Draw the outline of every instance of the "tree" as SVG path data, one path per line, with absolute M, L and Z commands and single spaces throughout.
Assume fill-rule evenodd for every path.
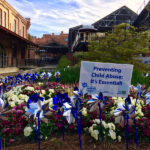
M 28 34 L 28 40 L 31 41 L 32 41 L 32 35 Z
M 134 27 L 128 24 L 123 23 L 114 27 L 113 31 L 105 33 L 105 36 L 101 37 L 96 37 L 92 39 L 89 43 L 88 48 L 88 52 L 80 52 L 75 54 L 76 57 L 80 59 L 92 61 L 107 62 L 113 63 L 132 64 L 137 68 L 139 68 L 145 71 L 149 70 L 150 68 L 149 66 L 144 64 L 140 59 L 140 55 L 143 54 L 150 53 L 149 49 L 150 43 L 149 41 L 150 37 L 147 32 L 138 32 L 138 30 Z

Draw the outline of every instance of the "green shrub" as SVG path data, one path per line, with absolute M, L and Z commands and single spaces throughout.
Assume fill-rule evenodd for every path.
M 64 54 L 60 59 L 58 63 L 57 69 L 64 69 L 62 68 L 66 67 L 72 63 L 70 61 Z
M 143 74 L 139 69 L 135 68 L 134 68 L 132 76 L 131 84 L 136 86 L 138 84 L 146 84 L 144 85 L 149 86 L 150 84 L 150 80 L 148 83 L 148 78 L 143 75 Z
M 60 82 L 63 83 L 72 83 L 79 82 L 80 70 L 80 68 L 76 68 L 73 67 L 69 68 L 64 69 L 66 70 L 61 70 L 61 75 Z

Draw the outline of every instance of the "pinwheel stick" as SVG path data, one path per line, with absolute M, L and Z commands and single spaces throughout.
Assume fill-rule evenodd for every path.
M 100 115 L 100 122 L 101 134 L 101 141 L 103 141 L 103 134 L 102 127 L 102 123 L 101 110 L 101 105 L 102 104 L 98 103 Z
M 128 128 L 129 130 L 128 125 L 128 121 L 129 117 L 127 113 L 127 140 L 126 149 L 128 150 Z
M 80 111 L 80 135 L 82 132 L 82 113 Z
M 136 125 L 136 119 L 134 117 L 134 124 L 135 128 L 136 140 L 136 147 L 138 147 L 138 137 Z
M 36 136 L 37 132 L 36 134 L 37 130 L 37 127 L 35 127 L 35 144 L 36 142 L 36 137 L 37 135 Z
M 137 94 L 135 106 L 135 111 L 136 109 L 136 108 L 138 97 L 140 93 L 138 92 Z
M 80 145 L 80 150 L 82 150 L 82 146 L 81 139 L 80 130 L 78 120 L 77 114 L 76 117 L 75 117 L 78 129 L 78 133 Z
M 1 143 L 1 135 L 0 138 L 0 150 L 1 150 L 1 146 L 2 148 Z
M 38 113 L 38 137 L 39 149 L 40 150 L 40 113 Z
M 136 137 L 136 148 L 138 145 L 138 137 L 136 125 L 136 119 L 134 118 L 135 131 Z M 135 108 L 134 113 L 136 109 L 136 105 L 137 103 L 138 97 L 140 93 L 138 91 L 136 99 Z
M 64 140 L 64 115 L 63 117 L 63 142 Z

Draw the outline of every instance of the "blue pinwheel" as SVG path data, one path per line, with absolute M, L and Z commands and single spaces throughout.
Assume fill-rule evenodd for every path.
M 29 118 L 32 116 L 34 116 L 34 119 L 37 119 L 37 115 L 39 112 L 40 118 L 43 118 L 44 117 L 43 114 L 44 98 L 42 97 L 38 97 L 40 96 L 36 93 L 34 94 L 33 95 L 29 97 L 27 104 L 28 109 L 27 112 L 28 116 L 29 114 Z
M 23 78 L 21 74 L 17 74 L 19 75 L 15 76 L 16 82 L 16 84 L 18 84 L 22 83 L 22 80 Z
M 53 98 L 53 104 L 54 106 L 52 108 L 55 112 L 56 110 L 59 116 L 63 110 L 61 109 L 63 109 L 63 105 L 65 102 L 69 102 L 70 104 L 70 98 L 68 97 L 68 93 L 61 94 L 60 92 L 54 97 Z
M 42 72 L 40 76 L 43 81 L 46 77 L 46 73 L 44 71 L 43 74 Z
M 31 79 L 34 84 L 36 81 L 39 77 L 40 76 L 36 73 L 35 73 L 31 75 Z
M 13 112 L 11 111 L 13 110 L 9 110 L 7 109 L 8 105 L 8 102 L 4 102 L 0 97 L 0 120 L 7 120 L 9 119 L 5 116 L 7 115 Z
M 79 98 L 81 95 L 78 91 L 74 91 L 74 95 L 75 93 L 74 97 L 73 97 L 71 102 L 64 102 L 63 105 L 63 117 L 67 117 L 66 118 L 69 124 L 76 122 L 77 124 L 79 139 L 80 145 L 80 149 L 82 150 L 81 135 L 81 115 L 82 115 L 80 110 L 81 108 L 81 99 Z M 63 141 L 64 139 L 64 118 L 63 120 Z M 80 126 L 79 128 L 78 115 L 80 115 Z M 74 105 L 71 104 L 73 103 Z
M 0 120 L 5 121 L 3 120 L 8 120 L 8 117 L 7 116 L 12 113 L 12 110 L 8 110 L 7 108 L 8 106 L 8 102 L 5 103 L 0 97 Z M 0 138 L 0 150 L 1 150 L 1 136 Z
M 71 98 L 71 102 L 73 106 L 77 108 L 78 111 L 78 113 L 81 108 L 82 106 L 82 99 L 81 101 L 82 94 L 83 93 L 79 92 L 77 87 L 75 87 L 73 92 L 74 94 Z
M 90 111 L 95 111 L 97 108 L 98 105 L 100 116 L 100 123 L 101 135 L 101 139 L 103 142 L 103 136 L 102 121 L 102 108 L 106 106 L 107 104 L 106 100 L 108 99 L 104 99 L 103 95 L 100 91 L 99 96 L 95 95 L 92 95 L 92 99 L 88 100 L 87 104 L 90 104 Z
M 148 93 L 145 95 L 146 99 L 146 105 L 150 103 L 150 93 Z
M 40 150 L 40 120 L 45 123 L 48 123 L 48 119 L 45 117 L 48 115 L 48 111 L 47 107 L 48 109 L 47 105 L 45 108 L 46 103 L 44 106 L 44 98 L 39 96 L 36 92 L 34 95 L 33 93 L 33 95 L 29 97 L 27 104 L 28 109 L 26 114 L 29 115 L 29 119 L 32 116 L 34 116 L 34 121 L 36 122 L 35 135 L 35 141 L 36 143 L 36 138 L 37 126 L 37 122 L 38 124 L 38 134 L 39 148 Z
M 57 71 L 57 73 L 56 71 L 54 75 L 56 78 L 56 79 L 57 84 L 60 80 L 60 77 L 61 75 L 59 71 Z
M 107 98 L 104 98 L 101 92 L 100 91 L 99 96 L 95 95 L 92 95 L 92 99 L 88 100 L 87 103 L 88 105 L 89 103 L 90 110 L 88 111 L 92 112 L 96 110 L 100 102 L 101 109 L 105 107 L 108 103 L 107 102 Z
M 144 98 L 144 96 L 146 92 L 147 91 L 143 89 L 141 84 L 138 84 L 136 88 L 137 92 L 140 97 L 140 98 Z
M 49 82 L 52 76 L 52 73 L 50 72 L 48 72 L 47 75 L 48 80 Z
M 128 141 L 129 127 L 128 128 L 129 124 L 129 120 L 131 123 L 133 118 L 134 120 L 135 133 L 136 137 L 136 144 L 138 147 L 138 138 L 136 124 L 135 113 L 136 105 L 134 106 L 131 105 L 131 101 L 129 95 L 128 98 L 125 99 L 125 105 L 120 103 L 118 105 L 118 109 L 117 107 L 114 111 L 115 120 L 115 123 L 119 123 L 123 128 L 126 124 L 127 134 L 127 140 L 126 149 L 128 150 Z
M 121 103 L 118 103 L 117 105 L 118 107 L 114 110 L 115 122 L 115 123 L 120 124 L 123 128 L 126 123 L 127 117 L 128 115 L 128 119 L 133 119 L 135 116 L 135 106 L 132 106 L 131 103 L 130 97 L 128 97 L 125 101 L 125 105 Z
M 29 82 L 31 77 L 31 74 L 26 73 L 25 75 L 24 73 L 24 80 L 27 82 Z

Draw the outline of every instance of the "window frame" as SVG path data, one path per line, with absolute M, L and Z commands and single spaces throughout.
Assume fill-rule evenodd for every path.
M 0 18 L 1 18 L 0 20 L 0 24 L 2 27 L 2 20 L 3 18 L 2 13 L 2 9 L 0 7 L 0 13 L 1 11 Z
M 23 25 L 23 29 L 22 27 L 23 31 L 22 32 L 23 34 L 23 38 L 24 36 L 24 31 L 25 29 Z
M 4 10 L 4 24 L 3 24 L 6 29 L 7 22 L 6 24 L 6 12 Z
M 14 31 L 16 34 L 16 25 L 17 23 L 15 19 L 14 20 Z

